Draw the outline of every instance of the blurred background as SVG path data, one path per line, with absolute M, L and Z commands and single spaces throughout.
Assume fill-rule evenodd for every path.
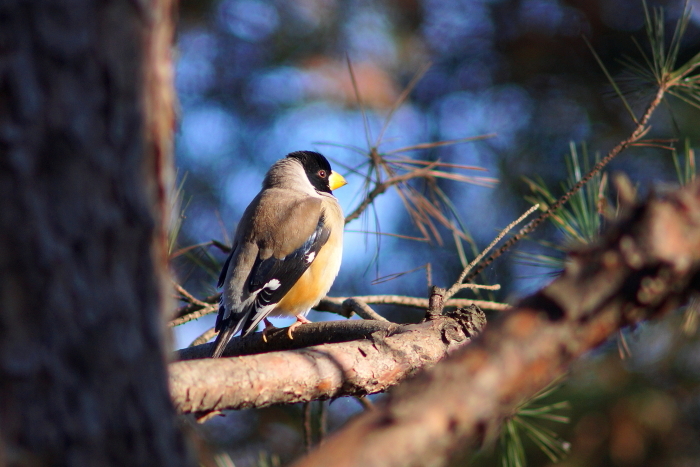
M 480 167 L 483 171 L 454 170 L 463 175 L 498 179 L 494 184 L 467 184 L 452 180 L 439 181 L 474 244 L 457 240 L 443 228 L 427 242 L 403 237 L 422 237 L 394 191 L 386 192 L 363 217 L 347 225 L 343 266 L 330 294 L 337 296 L 389 294 L 427 296 L 426 263 L 433 283 L 449 287 L 460 271 L 459 247 L 473 259 L 473 248 L 484 248 L 498 231 L 527 209 L 529 188 L 522 177 L 540 177 L 557 195 L 567 174 L 565 160 L 571 142 L 603 155 L 629 134 L 633 123 L 582 37 L 586 36 L 606 67 L 620 83 L 638 115 L 650 99 L 649 90 L 632 81 L 620 60 L 627 56 L 642 59 L 633 38 L 646 47 L 642 0 L 278 0 L 192 0 L 180 3 L 175 82 L 180 103 L 176 153 L 181 200 L 176 250 L 214 240 L 228 244 L 241 214 L 257 192 L 268 166 L 291 151 L 306 149 L 322 152 L 350 184 L 334 193 L 348 214 L 364 196 L 362 168 L 369 146 L 377 144 L 381 153 L 422 143 L 495 134 L 487 139 L 401 153 L 417 159 Z M 572 444 L 567 466 L 700 466 L 700 341 L 680 312 L 664 320 L 626 331 L 631 357 L 622 360 L 614 343 L 581 361 L 552 400 L 570 400 L 571 423 L 552 427 Z M 283 464 L 303 453 L 300 406 L 230 413 L 201 427 L 215 447 L 229 453 L 236 466 Z M 563 237 L 552 226 L 546 226 L 486 270 L 479 280 L 503 286 L 490 298 L 510 302 L 545 285 L 556 271 L 531 265 L 521 253 L 548 253 L 535 239 L 561 243 Z M 617 157 L 608 172 L 625 171 L 643 194 L 655 187 L 678 183 L 670 150 L 634 148 Z M 212 246 L 189 249 L 173 258 L 173 269 L 180 283 L 197 297 L 212 295 L 224 254 Z M 655 113 L 651 138 L 676 139 L 696 148 L 700 139 L 700 110 L 672 98 Z M 687 2 L 695 7 L 678 57 L 681 64 L 700 51 L 700 0 Z M 363 409 L 353 398 L 333 401 L 326 414 L 330 431 Z M 176 347 L 183 347 L 214 324 L 213 314 L 175 329 Z M 669 41 L 685 1 L 648 2 L 649 7 L 664 6 Z M 421 312 L 385 307 L 377 310 L 397 323 L 421 320 Z M 411 80 L 429 66 L 381 133 L 393 105 Z M 546 465 L 550 460 L 525 440 L 531 465 Z M 479 465 L 497 465 L 498 446 L 482 454 Z M 349 75 L 348 61 L 352 63 L 362 107 Z M 388 282 L 376 279 L 419 268 Z M 312 311 L 311 320 L 336 318 Z M 379 231 L 402 236 L 375 235 Z

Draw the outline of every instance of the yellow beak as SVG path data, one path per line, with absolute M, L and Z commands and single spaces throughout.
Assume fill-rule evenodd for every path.
M 347 183 L 343 176 L 333 171 L 332 171 L 329 177 L 329 184 L 330 188 L 332 191 L 343 186 L 347 184 Z

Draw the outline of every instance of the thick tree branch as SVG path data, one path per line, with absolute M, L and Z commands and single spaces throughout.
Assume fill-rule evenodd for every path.
M 300 466 L 445 466 L 455 452 L 479 446 L 486 435 L 495 433 L 500 421 L 511 414 L 517 404 L 530 397 L 564 371 L 577 357 L 600 344 L 622 327 L 633 322 L 658 316 L 681 305 L 691 292 L 700 289 L 700 182 L 663 198 L 659 197 L 633 209 L 595 245 L 571 255 L 564 273 L 545 289 L 524 300 L 513 311 L 501 315 L 470 345 L 440 364 L 398 387 L 377 410 L 363 414 L 329 439 L 316 451 L 296 464 Z
M 381 328 L 363 339 L 340 343 L 319 345 L 294 351 L 276 352 L 233 358 L 207 359 L 177 362 L 170 365 L 172 399 L 180 412 L 204 412 L 267 406 L 280 403 L 291 403 L 353 395 L 363 395 L 382 391 L 411 375 L 420 369 L 433 364 L 467 343 L 485 324 L 484 313 L 478 312 L 457 312 L 419 324 L 403 325 L 365 320 Z M 299 335 L 304 328 L 331 323 L 316 323 L 298 328 Z

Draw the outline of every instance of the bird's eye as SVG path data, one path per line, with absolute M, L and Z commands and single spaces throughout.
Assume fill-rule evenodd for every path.
M 326 178 L 327 174 L 325 170 L 319 170 L 318 173 L 319 177 L 324 178 Z

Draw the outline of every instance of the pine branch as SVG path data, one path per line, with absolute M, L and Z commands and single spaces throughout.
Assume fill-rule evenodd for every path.
M 690 186 L 631 208 L 597 243 L 572 254 L 564 273 L 546 288 L 522 301 L 513 311 L 501 315 L 472 343 L 440 364 L 395 389 L 381 406 L 354 419 L 315 451 L 294 465 L 298 467 L 337 465 L 336 460 L 343 459 L 343 466 L 382 467 L 421 465 L 444 466 L 458 450 L 478 448 L 485 438 L 497 432 L 500 421 L 511 414 L 520 402 L 532 396 L 564 372 L 575 359 L 604 342 L 622 327 L 641 320 L 658 317 L 684 303 L 700 286 L 700 181 Z

